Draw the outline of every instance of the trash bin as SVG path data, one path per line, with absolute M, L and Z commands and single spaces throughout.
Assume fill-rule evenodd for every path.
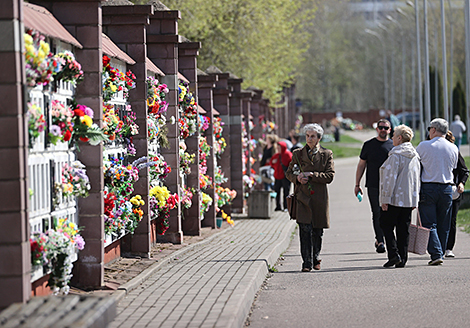
M 248 201 L 248 214 L 250 218 L 269 218 L 273 215 L 274 209 L 274 201 L 271 197 L 271 191 L 265 191 L 253 190 L 250 194 Z

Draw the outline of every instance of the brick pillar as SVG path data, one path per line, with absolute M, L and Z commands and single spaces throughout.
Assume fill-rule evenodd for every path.
M 192 204 L 191 208 L 185 211 L 184 219 L 182 221 L 183 234 L 188 235 L 199 236 L 201 232 L 201 217 L 200 213 L 201 199 L 197 196 L 199 193 L 199 139 L 200 133 L 198 129 L 195 134 L 189 137 L 185 141 L 188 152 L 196 155 L 194 163 L 190 166 L 191 170 L 191 174 L 187 178 L 187 186 L 193 188 L 198 191 L 194 196 L 192 200 Z M 197 103 L 199 103 L 198 96 L 197 62 L 197 58 L 201 44 L 200 42 L 191 42 L 188 40 L 183 40 L 185 41 L 178 44 L 178 66 L 179 72 L 185 76 L 190 81 L 189 88 L 195 98 Z M 196 118 L 199 125 L 199 117 Z
M 110 39 L 132 58 L 136 62 L 131 69 L 136 77 L 136 88 L 129 92 L 129 102 L 137 117 L 136 122 L 139 127 L 139 133 L 132 138 L 136 148 L 136 159 L 148 155 L 147 132 L 147 107 L 146 103 L 147 95 L 147 85 L 146 81 L 147 75 L 146 60 L 147 56 L 146 37 L 146 29 L 148 25 L 149 15 L 153 14 L 153 7 L 150 5 L 138 5 L 134 6 L 105 6 L 102 8 L 103 14 L 103 29 Z M 142 219 L 131 238 L 131 253 L 147 258 L 150 256 L 151 244 L 151 237 L 148 196 L 149 192 L 149 174 L 148 167 L 139 171 L 139 180 L 135 185 L 135 193 L 141 195 L 145 202 L 143 207 L 144 215 Z
M 231 207 L 233 213 L 242 213 L 244 205 L 243 165 L 243 161 L 242 156 L 243 152 L 242 137 L 242 121 L 243 107 L 242 100 L 244 96 L 241 89 L 241 84 L 243 80 L 235 77 L 229 79 L 228 82 L 232 90 L 232 94 L 230 98 L 230 132 L 231 154 L 231 171 L 230 176 L 231 184 L 231 188 L 236 190 L 237 196 L 232 203 Z
M 217 67 L 210 67 L 206 72 L 212 76 L 216 76 L 215 87 L 213 90 L 213 104 L 215 109 L 220 113 L 220 117 L 223 123 L 223 136 L 226 141 L 227 145 L 218 163 L 222 168 L 228 180 L 227 182 L 223 184 L 223 187 L 232 189 L 230 173 L 231 161 L 231 148 L 232 146 L 230 137 L 231 133 L 230 120 L 230 112 L 231 110 L 229 100 L 230 92 L 228 83 L 229 73 L 222 73 Z M 224 212 L 230 215 L 231 213 L 231 206 L 227 205 L 223 207 Z M 237 195 L 236 199 L 244 195 Z
M 147 33 L 147 46 L 148 56 L 165 74 L 161 82 L 167 84 L 169 90 L 166 99 L 169 104 L 167 112 L 167 118 L 173 116 L 178 119 L 178 50 L 179 36 L 177 35 L 178 29 L 178 19 L 180 19 L 180 11 L 162 10 L 164 11 L 155 11 L 154 15 L 150 17 L 150 23 Z M 169 148 L 163 148 L 161 152 L 168 164 L 171 166 L 172 170 L 165 180 L 165 183 L 171 193 L 176 193 L 180 194 L 179 189 L 180 184 L 179 169 L 179 128 L 177 123 L 171 124 L 167 120 Z M 178 207 L 170 212 L 170 227 L 163 236 L 158 236 L 158 241 L 163 242 L 182 243 L 183 239 L 181 220 L 181 208 Z
M 32 0 L 33 3 L 46 7 L 69 32 L 83 45 L 83 49 L 76 49 L 76 59 L 81 65 L 84 72 L 84 80 L 77 86 L 75 98 L 78 103 L 88 106 L 94 110 L 94 122 L 102 127 L 102 87 L 101 83 L 102 65 L 102 16 L 100 0 L 85 0 L 53 1 Z M 79 225 L 83 227 L 81 234 L 86 242 L 85 249 L 79 253 L 79 258 L 73 268 L 73 283 L 82 287 L 101 287 L 104 283 L 104 221 L 103 217 L 104 209 L 103 191 L 104 187 L 103 170 L 103 145 L 94 146 L 80 142 L 80 152 L 77 152 L 77 157 L 86 167 L 88 176 L 92 182 L 89 196 L 85 199 L 79 197 L 78 202 Z
M 262 115 L 261 110 L 261 99 L 263 91 L 253 88 L 249 88 L 253 93 L 253 98 L 251 104 L 251 114 L 253 117 L 254 128 L 251 132 L 252 137 L 257 141 L 262 138 L 262 127 L 259 121 L 259 117 Z M 255 158 L 255 162 L 252 167 L 259 175 L 260 163 L 260 155 L 262 155 L 262 146 L 261 148 L 258 143 L 254 150 L 253 157 Z M 256 185 L 256 189 L 262 189 L 264 184 L 260 183 Z
M 243 118 L 245 126 L 247 133 L 247 148 L 243 150 L 246 157 L 246 164 L 244 169 L 246 169 L 246 175 L 250 177 L 251 175 L 251 161 L 252 153 L 250 149 L 251 138 L 250 123 L 251 109 L 251 105 L 253 94 L 251 91 L 244 90 L 242 93 L 242 110 Z
M 211 148 L 210 153 L 210 157 L 207 162 L 208 172 L 212 179 L 214 179 L 214 173 L 216 162 L 216 160 L 213 146 L 214 142 L 213 122 L 214 118 L 213 111 L 213 89 L 217 80 L 217 75 L 208 75 L 200 70 L 198 77 L 198 99 L 199 103 L 207 112 L 206 116 L 209 117 L 211 123 L 206 133 L 208 143 Z M 215 204 L 209 208 L 208 212 L 206 212 L 205 217 L 202 222 L 202 226 L 214 228 L 216 227 L 216 215 Z M 215 202 L 215 192 L 214 187 L 205 191 Z
M 2 0 L 0 4 L 0 28 L 2 35 L 0 45 L 0 106 L 0 157 L 2 164 L 0 174 L 0 310 L 15 302 L 24 302 L 29 299 L 31 292 L 30 273 L 31 269 L 29 237 L 30 231 L 27 210 L 28 203 L 27 168 L 27 158 L 28 140 L 25 114 L 26 108 L 24 97 L 25 80 L 24 59 L 22 54 L 24 29 L 23 24 L 23 0 Z

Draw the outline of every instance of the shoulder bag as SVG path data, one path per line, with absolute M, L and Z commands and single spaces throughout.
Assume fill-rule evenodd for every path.
M 426 254 L 430 232 L 430 229 L 423 227 L 421 223 L 420 216 L 418 210 L 417 217 L 417 225 L 410 224 L 409 229 L 409 239 L 408 252 L 414 253 L 420 255 Z
M 287 205 L 288 212 L 290 216 L 290 219 L 295 220 L 296 220 L 297 215 L 297 211 L 296 188 L 295 183 L 294 188 L 294 192 L 290 194 L 286 197 Z M 296 153 L 294 153 L 294 154 L 299 165 L 300 170 L 302 170 L 301 165 L 301 163 L 299 161 Z

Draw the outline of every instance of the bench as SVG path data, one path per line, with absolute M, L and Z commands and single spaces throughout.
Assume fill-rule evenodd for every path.
M 81 295 L 69 295 L 65 296 L 58 296 L 36 297 L 31 298 L 27 303 L 14 303 L 0 313 L 0 328 L 27 327 L 41 328 L 66 327 L 95 328 L 107 327 L 114 319 L 116 315 L 116 300 L 112 297 Z

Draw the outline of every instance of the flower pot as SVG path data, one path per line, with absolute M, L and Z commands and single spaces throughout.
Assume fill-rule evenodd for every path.
M 221 228 L 223 220 L 220 216 L 220 218 L 218 217 L 216 217 L 216 222 L 217 228 Z

